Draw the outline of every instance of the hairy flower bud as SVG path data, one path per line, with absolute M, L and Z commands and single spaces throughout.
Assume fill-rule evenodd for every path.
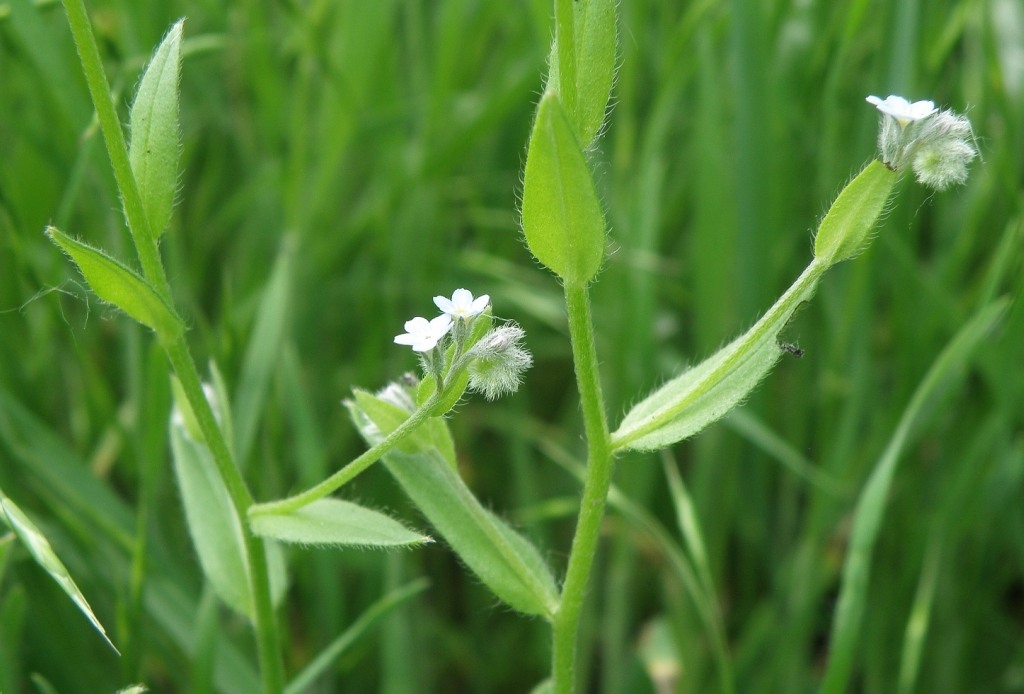
M 881 113 L 878 145 L 882 161 L 891 169 L 898 172 L 911 168 L 920 183 L 939 190 L 966 182 L 968 165 L 977 155 L 972 128 L 967 118 L 948 110 L 938 111 L 930 100 L 911 103 L 901 97 L 891 95 L 884 100 L 871 96 L 867 98 Z
M 526 332 L 513 322 L 488 331 L 472 348 L 466 355 L 472 358 L 469 368 L 470 375 L 469 388 L 484 395 L 489 400 L 493 400 L 503 395 L 515 392 L 521 383 L 523 372 L 532 365 L 532 356 L 521 344 Z

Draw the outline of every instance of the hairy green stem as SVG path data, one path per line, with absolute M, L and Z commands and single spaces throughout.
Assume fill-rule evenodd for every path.
M 375 463 L 429 418 L 434 407 L 443 397 L 444 391 L 439 389 L 419 408 L 382 440 L 332 475 L 308 490 L 284 499 L 253 505 L 250 510 L 250 515 L 277 514 L 289 513 L 331 494 Z
M 571 341 L 588 449 L 588 465 L 577 525 L 561 595 L 560 606 L 553 623 L 553 643 L 552 666 L 553 691 L 557 694 L 569 694 L 575 690 L 575 665 L 580 617 L 600 535 L 600 528 L 612 479 L 614 466 L 600 381 L 589 302 L 586 286 L 566 283 L 565 293 Z
M 78 52 L 83 71 L 96 112 L 116 181 L 124 206 L 124 210 L 144 276 L 170 304 L 171 295 L 170 288 L 160 257 L 157 240 L 150 228 L 135 178 L 131 168 L 123 130 L 112 99 L 109 86 L 83 0 L 63 0 L 69 24 Z
M 272 604 L 265 546 L 250 530 L 247 521 L 247 511 L 253 500 L 241 474 L 235 465 L 222 432 L 203 392 L 199 375 L 183 336 L 165 339 L 161 335 L 161 343 L 180 382 L 231 499 L 233 508 L 244 530 L 244 543 L 254 604 L 256 636 L 265 693 L 278 694 L 283 691 L 284 677 L 277 626 Z M 64 5 L 91 97 L 93 101 L 125 212 L 144 276 L 167 302 L 171 304 L 171 292 L 161 260 L 156 238 L 150 228 L 129 159 L 128 149 L 83 0 L 64 0 Z

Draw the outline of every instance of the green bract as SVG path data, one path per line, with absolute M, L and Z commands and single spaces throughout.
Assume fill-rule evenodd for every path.
M 72 238 L 53 227 L 49 227 L 46 234 L 75 262 L 90 287 L 98 297 L 122 310 L 135 320 L 153 329 L 162 340 L 169 340 L 183 333 L 183 324 L 172 308 L 146 280 L 102 251 Z
M 166 229 L 176 192 L 179 149 L 178 100 L 178 86 L 180 70 L 180 48 L 183 19 L 172 27 L 152 58 L 140 82 L 138 91 L 130 113 L 130 131 L 129 160 L 146 216 L 150 232 L 157 239 Z
M 882 162 L 875 160 L 868 165 L 847 185 L 834 202 L 821 224 L 815 238 L 814 254 L 816 258 L 830 266 L 852 257 L 863 251 L 870 242 L 870 233 L 882 212 L 899 175 L 885 166 Z
M 525 237 L 530 250 L 538 260 L 570 284 L 585 284 L 595 276 L 603 259 L 605 244 L 605 224 L 603 214 L 584 155 L 555 93 L 548 91 L 540 102 L 530 141 L 525 168 L 522 215 Z

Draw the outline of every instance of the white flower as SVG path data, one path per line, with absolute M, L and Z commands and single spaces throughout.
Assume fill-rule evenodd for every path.
M 866 97 L 866 101 L 872 104 L 882 113 L 893 118 L 903 127 L 912 122 L 924 119 L 935 113 L 937 109 L 932 101 L 928 100 L 917 101 L 912 103 L 902 97 L 895 95 L 890 95 L 884 99 L 872 95 Z
M 454 291 L 451 299 L 441 296 L 434 297 L 434 303 L 443 313 L 455 319 L 469 319 L 483 312 L 489 303 L 489 295 L 482 295 L 475 299 L 470 291 L 460 287 Z
M 424 352 L 433 349 L 441 338 L 449 332 L 452 326 L 452 320 L 449 315 L 444 314 L 429 321 L 421 317 L 415 317 L 404 324 L 406 333 L 394 337 L 395 344 L 410 345 L 415 352 Z

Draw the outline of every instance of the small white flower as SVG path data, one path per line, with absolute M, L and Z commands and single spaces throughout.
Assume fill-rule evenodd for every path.
M 922 100 L 911 103 L 905 98 L 895 95 L 890 95 L 884 99 L 872 95 L 866 97 L 866 101 L 872 104 L 882 113 L 895 119 L 902 128 L 910 123 L 929 117 L 938 110 L 933 102 L 929 100 Z
M 404 324 L 406 333 L 394 337 L 395 344 L 410 345 L 415 352 L 424 352 L 433 349 L 441 338 L 449 332 L 452 326 L 452 318 L 445 313 L 429 321 L 422 317 L 415 317 Z
M 489 295 L 482 295 L 475 299 L 470 291 L 460 287 L 454 291 L 451 299 L 441 296 L 434 297 L 434 303 L 443 313 L 454 319 L 469 319 L 478 315 L 485 310 L 490 300 Z

